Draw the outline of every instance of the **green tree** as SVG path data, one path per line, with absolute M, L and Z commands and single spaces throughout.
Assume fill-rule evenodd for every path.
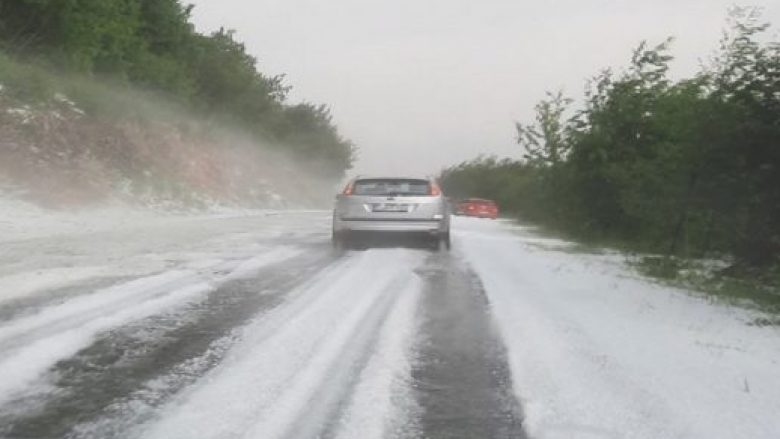
M 534 124 L 516 124 L 518 142 L 525 151 L 526 165 L 512 167 L 513 176 L 493 186 L 504 167 L 496 162 L 477 160 L 446 169 L 442 176 L 454 190 L 491 198 L 504 195 L 503 187 L 514 187 L 513 197 L 504 201 L 527 217 L 577 234 L 617 240 L 645 249 L 692 257 L 712 252 L 729 253 L 737 257 L 736 267 L 766 267 L 777 263 L 780 252 L 780 42 L 767 40 L 768 24 L 762 21 L 757 8 L 735 8 L 730 14 L 729 27 L 710 66 L 692 78 L 674 81 L 668 77 L 671 38 L 654 47 L 642 42 L 633 53 L 627 69 L 619 74 L 605 69 L 591 80 L 586 90 L 583 108 L 570 119 L 562 120 L 568 102 L 559 94 L 548 94 L 548 99 L 537 105 Z
M 542 166 L 559 164 L 565 157 L 569 149 L 570 145 L 568 138 L 569 123 L 563 119 L 568 107 L 574 101 L 563 96 L 562 90 L 555 93 L 547 92 L 547 99 L 541 101 L 535 106 L 536 116 L 535 124 L 525 125 L 516 121 L 517 142 L 526 150 L 525 157 L 530 162 Z

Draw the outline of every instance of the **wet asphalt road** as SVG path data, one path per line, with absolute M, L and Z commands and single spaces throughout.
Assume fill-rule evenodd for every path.
M 14 395 L 0 406 L 0 437 L 10 439 L 35 438 L 120 438 L 140 436 L 135 427 L 158 419 L 160 409 L 219 365 L 240 336 L 238 330 L 250 320 L 259 320 L 287 301 L 289 293 L 350 256 L 334 252 L 324 240 L 308 247 L 300 256 L 262 268 L 250 278 L 232 280 L 211 291 L 205 299 L 168 313 L 154 315 L 102 332 L 94 342 L 71 357 L 57 361 L 46 374 L 45 384 Z M 505 349 L 493 323 L 490 306 L 479 280 L 458 256 L 456 248 L 451 252 L 437 252 L 404 243 L 402 251 L 422 253 L 423 263 L 413 269 L 423 286 L 416 312 L 416 329 L 413 337 L 414 363 L 408 378 L 413 408 L 406 429 L 394 431 L 389 437 L 432 438 L 524 438 L 521 409 L 514 395 Z M 321 386 L 305 414 L 310 419 L 287 431 L 285 438 L 338 437 L 338 427 L 357 379 L 372 353 L 387 312 L 394 308 L 395 297 L 386 293 L 379 302 L 376 313 L 348 345 L 339 367 L 330 372 L 335 385 Z M 66 289 L 0 307 L 0 323 L 12 322 L 17 318 L 96 289 L 95 285 L 85 284 Z M 370 246 L 350 253 L 371 252 L 377 250 Z M 379 250 L 396 247 L 384 244 Z M 120 279 L 103 279 L 106 284 Z
M 419 347 L 422 354 L 413 374 L 419 405 L 422 409 L 421 421 L 425 438 L 457 439 L 478 438 L 524 438 L 521 409 L 512 392 L 512 383 L 505 350 L 492 321 L 488 300 L 477 277 L 457 259 L 448 254 L 434 254 L 420 273 L 426 281 L 422 310 L 422 336 Z

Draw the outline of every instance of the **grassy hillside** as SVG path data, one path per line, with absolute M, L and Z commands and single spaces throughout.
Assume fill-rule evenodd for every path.
M 281 76 L 267 76 L 258 70 L 256 61 L 230 31 L 224 29 L 209 35 L 197 33 L 189 21 L 191 8 L 176 0 L 0 0 L 0 156 L 0 180 L 20 186 L 36 198 L 97 199 L 116 189 L 131 196 L 188 198 L 190 193 L 232 200 L 261 200 L 269 196 L 263 188 L 272 182 L 289 193 L 313 180 L 326 187 L 342 178 L 353 162 L 355 147 L 340 135 L 325 105 L 287 103 L 288 87 Z
M 51 74 L 40 68 L 16 62 L 0 55 L 0 185 L 30 199 L 49 206 L 69 206 L 95 203 L 113 199 L 159 205 L 194 206 L 216 203 L 252 206 L 278 206 L 288 204 L 312 204 L 324 198 L 335 178 L 323 176 L 311 169 L 319 164 L 312 162 L 300 163 L 293 153 L 286 152 L 284 146 L 260 141 L 253 134 L 219 120 L 195 115 L 182 105 L 161 100 L 151 94 L 88 80 L 77 75 Z

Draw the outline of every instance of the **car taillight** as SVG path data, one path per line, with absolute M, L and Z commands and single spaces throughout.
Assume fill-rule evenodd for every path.
M 434 196 L 438 196 L 442 194 L 440 187 L 435 183 L 432 182 L 430 185 L 429 195 Z
M 351 182 L 347 184 L 342 193 L 344 195 L 353 195 L 354 189 L 354 184 L 355 183 Z

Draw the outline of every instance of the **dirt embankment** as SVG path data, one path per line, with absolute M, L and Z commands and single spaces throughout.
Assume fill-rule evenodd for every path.
M 195 207 L 214 203 L 258 207 L 274 207 L 312 204 L 323 197 L 311 188 L 323 188 L 323 183 L 313 184 L 293 162 L 271 147 L 261 146 L 243 136 L 216 129 L 211 124 L 182 116 L 154 115 L 143 109 L 124 110 L 121 117 L 98 114 L 84 110 L 65 95 L 59 94 L 33 105 L 21 103 L 0 91 L 0 187 L 10 189 L 39 204 L 54 207 L 87 205 L 117 199 L 134 203 Z

